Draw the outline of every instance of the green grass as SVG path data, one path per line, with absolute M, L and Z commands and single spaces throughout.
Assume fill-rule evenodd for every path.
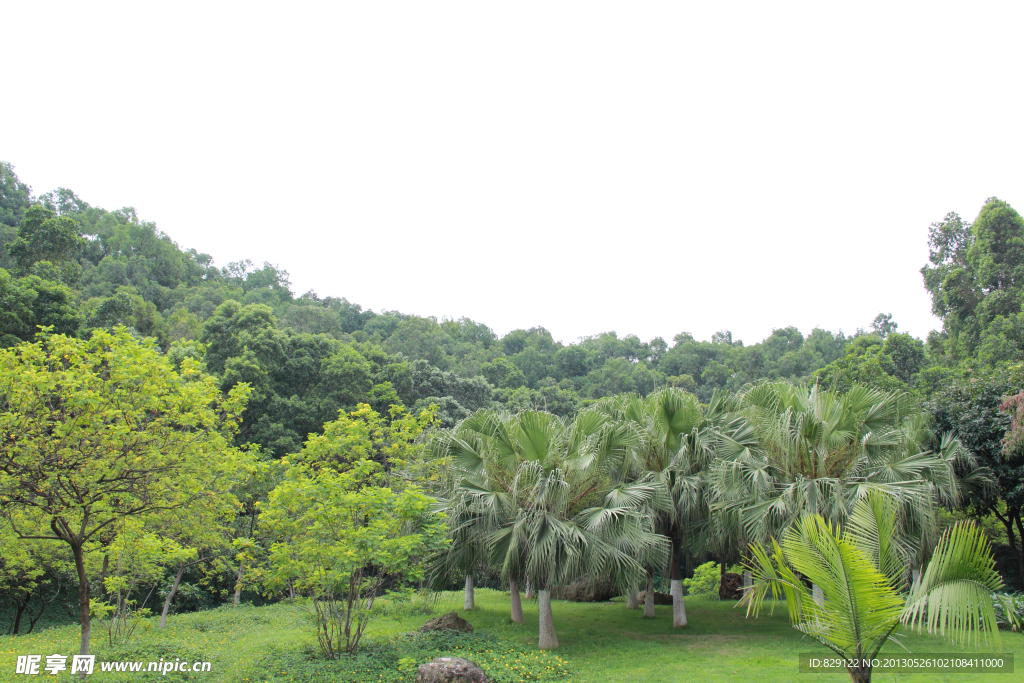
M 423 638 L 403 636 L 417 628 L 427 619 L 425 606 L 380 602 L 361 658 L 329 663 L 316 657 L 310 624 L 302 606 L 283 604 L 260 607 L 230 607 L 169 617 L 167 631 L 160 632 L 157 619 L 144 620 L 130 643 L 113 648 L 104 642 L 105 631 L 94 625 L 94 652 L 99 660 L 126 659 L 147 660 L 178 657 L 212 661 L 212 673 L 184 675 L 94 674 L 90 681 L 198 680 L 237 683 L 308 681 L 414 681 L 415 665 L 440 654 L 463 655 L 484 665 L 499 681 L 558 680 L 588 683 L 701 681 L 802 681 L 812 683 L 850 680 L 843 674 L 799 674 L 796 654 L 810 651 L 828 654 L 824 647 L 803 638 L 789 626 L 784 608 L 754 620 L 728 602 L 688 600 L 689 628 L 671 629 L 671 607 L 658 606 L 656 619 L 645 620 L 619 603 L 584 604 L 555 601 L 554 614 L 561 649 L 554 654 L 536 651 L 537 601 L 524 601 L 525 625 L 509 623 L 507 595 L 494 591 L 477 590 L 477 609 L 467 614 L 461 610 L 461 593 L 443 593 L 432 607 L 434 613 L 457 610 L 477 628 L 474 637 L 446 636 Z M 18 638 L 0 636 L 0 681 L 55 680 L 50 674 L 37 680 L 14 675 L 16 654 L 70 654 L 77 651 L 78 628 L 61 625 Z M 875 681 L 943 681 L 996 683 L 1022 680 L 1020 674 L 875 674 Z M 935 637 L 911 635 L 904 641 L 913 653 L 963 651 Z M 1024 667 L 1024 635 L 1004 631 L 1001 652 L 1013 652 Z

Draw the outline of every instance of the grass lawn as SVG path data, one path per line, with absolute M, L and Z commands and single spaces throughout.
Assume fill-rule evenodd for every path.
M 132 660 L 181 659 L 212 661 L 211 673 L 179 674 L 95 673 L 90 681 L 182 680 L 241 683 L 300 681 L 414 681 L 416 665 L 441 652 L 459 654 L 470 648 L 470 659 L 485 660 L 498 680 L 559 680 L 589 683 L 702 681 L 800 681 L 818 683 L 850 680 L 845 674 L 799 674 L 796 655 L 801 652 L 829 653 L 824 647 L 804 639 L 789 626 L 784 606 L 773 615 L 749 620 L 730 602 L 688 600 L 689 628 L 672 630 L 670 606 L 658 606 L 656 620 L 642 620 L 640 611 L 627 611 L 621 602 L 593 604 L 554 602 L 554 616 L 561 649 L 555 653 L 536 652 L 537 601 L 524 601 L 525 626 L 509 623 L 507 594 L 478 589 L 474 612 L 461 611 L 461 593 L 443 593 L 432 607 L 435 613 L 456 610 L 473 624 L 484 639 L 427 641 L 391 640 L 418 627 L 429 617 L 421 609 L 380 601 L 375 609 L 380 613 L 369 630 L 364 656 L 356 663 L 323 662 L 313 655 L 314 636 L 302 606 L 283 604 L 261 607 L 222 608 L 203 612 L 170 616 L 166 632 L 159 631 L 157 618 L 143 621 L 130 642 L 113 648 L 105 642 L 105 630 L 94 624 L 94 649 L 98 660 Z M 17 654 L 71 654 L 77 651 L 77 628 L 69 625 L 49 628 L 27 636 L 0 637 L 0 681 L 34 680 L 14 673 Z M 1024 668 L 1010 674 L 875 674 L 875 681 L 945 681 L 995 683 L 1024 680 Z M 935 637 L 910 636 L 904 641 L 913 653 L 965 652 Z M 1020 667 L 1024 667 L 1024 635 L 1004 631 L 1001 652 L 1015 652 Z M 44 680 L 71 680 L 43 673 Z

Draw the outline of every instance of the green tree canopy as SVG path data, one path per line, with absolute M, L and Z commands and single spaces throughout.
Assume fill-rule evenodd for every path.
M 78 576 L 83 655 L 88 653 L 90 630 L 90 581 L 85 565 L 85 553 L 100 533 L 127 518 L 183 507 L 198 499 L 225 490 L 238 458 L 229 441 L 244 406 L 248 389 L 239 385 L 223 398 L 213 378 L 200 373 L 194 362 L 187 362 L 179 374 L 151 343 L 139 341 L 121 328 L 112 333 L 97 331 L 87 341 L 51 334 L 35 342 L 0 351 L 0 433 L 4 442 L 0 457 L 0 511 L 20 537 L 35 542 L 61 542 L 70 546 Z

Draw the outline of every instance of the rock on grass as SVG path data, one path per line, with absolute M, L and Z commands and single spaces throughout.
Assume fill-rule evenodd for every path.
M 483 670 L 471 661 L 458 657 L 439 657 L 418 667 L 416 683 L 490 683 L 491 679 L 487 677 Z M 438 619 L 456 614 L 453 612 Z

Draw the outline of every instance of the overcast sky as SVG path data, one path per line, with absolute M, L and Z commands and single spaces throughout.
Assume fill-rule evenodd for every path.
M 724 328 L 749 345 L 783 326 L 853 330 L 890 311 L 902 330 L 921 336 L 938 326 L 918 272 L 927 259 L 927 226 L 953 210 L 972 221 L 987 197 L 997 196 L 1024 211 L 1023 3 L 923 3 L 445 2 L 249 3 L 55 3 L 2 1 L 6 84 L 0 114 L 0 154 L 38 194 L 63 185 L 107 210 L 130 205 L 184 247 L 210 253 L 219 265 L 244 258 L 275 263 L 290 272 L 294 291 L 343 296 L 368 308 L 476 319 L 502 332 L 541 324 L 565 342 L 606 330 L 669 338 L 684 329 L 703 339 Z

